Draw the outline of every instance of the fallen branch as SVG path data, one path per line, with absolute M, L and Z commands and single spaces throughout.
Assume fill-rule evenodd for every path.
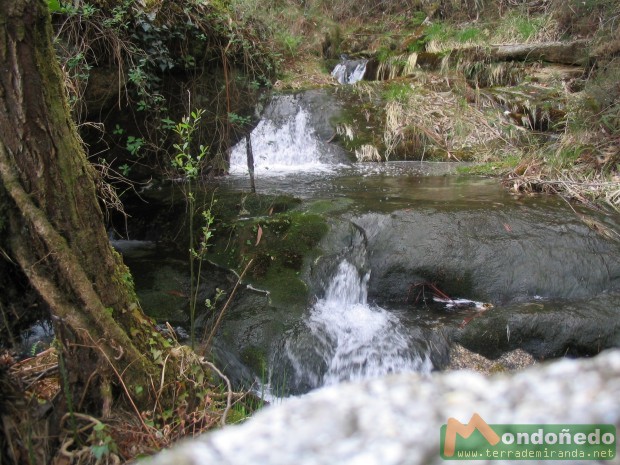
M 588 51 L 589 40 L 576 40 L 569 42 L 545 42 L 521 44 L 498 44 L 487 47 L 471 47 L 456 49 L 453 51 L 461 57 L 471 55 L 472 57 L 481 56 L 492 61 L 510 61 L 514 60 L 527 62 L 540 61 L 567 65 L 584 66 L 588 65 L 590 58 Z

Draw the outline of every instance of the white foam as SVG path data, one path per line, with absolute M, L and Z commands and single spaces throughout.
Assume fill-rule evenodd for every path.
M 428 354 L 419 354 L 415 348 L 413 342 L 397 317 L 385 309 L 367 303 L 367 291 L 368 273 L 362 276 L 354 265 L 343 259 L 323 298 L 319 300 L 311 310 L 306 322 L 327 367 L 327 371 L 320 377 L 319 373 L 313 372 L 311 367 L 304 366 L 295 354 L 294 348 L 287 344 L 288 356 L 297 374 L 316 386 L 336 384 L 345 381 L 359 380 L 379 377 L 391 373 L 414 372 L 430 373 L 433 367 Z
M 288 119 L 279 125 L 268 119 L 261 120 L 251 134 L 251 141 L 255 173 L 259 175 L 281 175 L 293 172 L 309 172 L 330 171 L 332 166 L 321 161 L 321 143 L 309 123 L 309 118 L 305 108 L 299 107 L 295 116 Z M 248 175 L 246 145 L 245 140 L 241 140 L 232 150 L 230 162 L 230 173 Z

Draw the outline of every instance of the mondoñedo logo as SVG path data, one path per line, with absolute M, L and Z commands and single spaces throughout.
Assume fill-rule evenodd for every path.
M 440 431 L 440 439 L 441 457 L 446 460 L 597 460 L 613 460 L 616 456 L 616 425 L 604 424 L 489 424 L 476 412 L 466 425 L 454 418 L 449 418 Z

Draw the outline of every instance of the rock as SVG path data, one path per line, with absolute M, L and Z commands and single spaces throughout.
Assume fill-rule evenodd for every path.
M 512 201 L 489 204 L 479 197 L 483 187 L 479 185 L 477 194 L 462 191 L 463 199 L 441 198 L 441 184 L 429 190 L 429 198 L 420 198 L 420 203 L 390 214 L 368 213 L 351 219 L 367 236 L 371 275 L 369 285 L 369 299 L 377 299 L 377 303 L 402 302 L 407 298 L 411 284 L 431 282 L 451 297 L 490 302 L 494 305 L 535 300 L 536 295 L 549 299 L 566 299 L 570 302 L 592 298 L 606 291 L 620 290 L 620 258 L 618 254 L 618 243 L 598 235 L 563 206 L 529 204 L 527 208 Z M 431 195 L 438 196 L 434 202 Z
M 444 463 L 439 454 L 439 428 L 452 416 L 465 424 L 476 412 L 489 424 L 577 424 L 600 423 L 620 425 L 620 351 L 611 351 L 587 360 L 565 360 L 532 368 L 515 374 L 489 377 L 466 371 L 449 372 L 429 377 L 402 375 L 373 380 L 358 384 L 345 384 L 319 390 L 303 397 L 287 400 L 280 405 L 267 408 L 242 425 L 229 427 L 183 444 L 142 463 L 153 465 L 184 465 L 210 463 L 224 464 L 296 464 L 300 465 L 333 464 L 431 465 Z M 620 458 L 611 461 L 587 463 L 620 463 Z
M 116 67 L 96 66 L 89 71 L 88 82 L 84 96 L 84 100 L 90 113 L 94 115 L 99 115 L 102 113 L 110 111 L 115 105 L 119 105 L 120 100 L 124 97 L 118 93 L 128 84 L 124 73 L 120 73 Z
M 342 109 L 338 100 L 333 98 L 331 92 L 318 90 L 315 89 L 288 94 L 276 95 L 265 109 L 261 119 L 273 121 L 276 125 L 295 117 L 300 108 L 307 110 L 307 114 L 309 119 L 308 126 L 313 129 L 317 137 L 322 141 L 326 141 L 333 137 L 335 129 L 331 121 L 341 115 Z M 331 150 L 337 150 L 331 146 Z
M 533 356 L 520 349 L 513 350 L 504 354 L 496 360 L 489 359 L 467 349 L 459 344 L 454 344 L 450 349 L 448 370 L 459 370 L 468 369 L 487 375 L 509 371 L 519 370 L 529 366 L 534 365 L 536 361 Z
M 617 303 L 620 299 L 620 295 L 616 293 L 603 293 L 588 299 L 581 299 L 570 301 L 550 301 L 540 300 L 528 303 L 519 303 L 503 306 L 498 306 L 471 320 L 468 324 L 454 332 L 453 338 L 468 349 L 491 358 L 496 358 L 505 352 L 520 348 L 525 350 L 538 359 L 545 359 L 570 355 L 574 356 L 593 355 L 605 349 L 620 346 L 620 323 L 618 316 Z
M 492 45 L 482 48 L 478 46 L 462 48 L 453 50 L 452 53 L 458 54 L 459 57 L 473 59 L 484 59 L 488 61 L 515 61 L 534 62 L 539 61 L 564 65 L 587 66 L 592 59 L 589 53 L 589 41 L 585 40 L 577 40 L 568 42 L 546 42 L 519 44 L 502 44 Z

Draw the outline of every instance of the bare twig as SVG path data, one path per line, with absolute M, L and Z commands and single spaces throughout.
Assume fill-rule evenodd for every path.
M 225 409 L 221 417 L 220 422 L 221 426 L 225 426 L 227 416 L 232 406 L 232 402 L 233 394 L 232 386 L 230 380 L 212 363 L 203 358 L 199 361 L 217 373 L 220 378 L 224 380 L 227 386 L 227 404 Z
M 213 339 L 220 325 L 224 315 L 233 299 L 240 284 L 243 278 L 253 263 L 253 258 L 247 264 L 245 268 L 239 277 L 232 291 L 222 309 L 219 314 L 217 319 L 206 340 L 203 346 L 203 353 L 205 353 L 210 347 Z

